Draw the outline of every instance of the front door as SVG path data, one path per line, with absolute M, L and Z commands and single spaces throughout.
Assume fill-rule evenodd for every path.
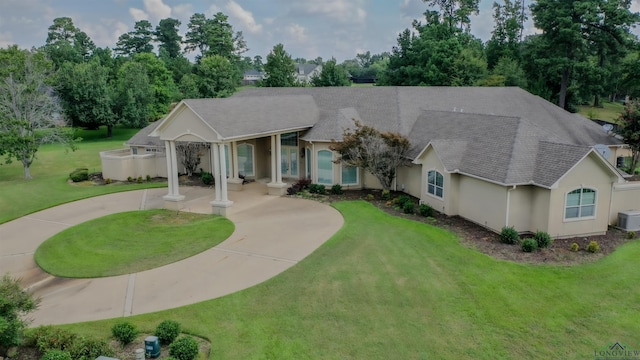
M 299 176 L 298 155 L 298 148 L 290 146 L 281 146 L 281 169 L 283 178 L 296 178 Z

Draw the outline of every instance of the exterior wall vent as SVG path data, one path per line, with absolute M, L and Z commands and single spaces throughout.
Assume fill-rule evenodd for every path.
M 617 227 L 623 230 L 628 231 L 640 231 L 640 211 L 634 210 L 629 210 L 631 211 L 618 212 L 618 220 Z

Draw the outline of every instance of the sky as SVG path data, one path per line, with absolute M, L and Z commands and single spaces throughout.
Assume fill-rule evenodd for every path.
M 392 50 L 399 33 L 410 26 L 414 19 L 422 19 L 427 6 L 422 0 L 188 0 L 0 0 L 0 48 L 15 44 L 22 48 L 38 47 L 44 45 L 49 27 L 57 17 L 70 17 L 78 28 L 88 34 L 97 46 L 114 48 L 120 34 L 132 31 L 135 21 L 148 20 L 156 27 L 160 19 L 171 17 L 182 21 L 181 32 L 184 36 L 190 16 L 196 13 L 203 13 L 209 18 L 218 11 L 226 14 L 235 31 L 242 31 L 249 50 L 244 56 L 260 55 L 264 59 L 275 44 L 282 43 L 286 51 L 294 58 L 314 59 L 320 56 L 325 60 L 335 57 L 339 62 L 354 58 L 356 54 L 368 51 L 374 54 Z M 489 40 L 493 28 L 492 9 L 493 0 L 480 0 L 480 15 L 472 17 L 471 32 L 484 41 Z M 523 33 L 530 34 L 537 32 L 529 20 Z M 640 11 L 640 0 L 633 0 L 632 11 Z

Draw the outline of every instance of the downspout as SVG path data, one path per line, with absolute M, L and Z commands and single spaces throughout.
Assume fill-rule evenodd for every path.
M 611 222 L 612 210 L 614 191 L 614 187 L 615 181 L 612 181 L 611 184 L 610 194 L 609 209 L 608 214 L 609 212 L 609 218 L 608 216 L 607 223 L 608 225 L 612 225 Z
M 506 209 L 505 223 L 505 227 L 508 227 L 509 225 L 510 204 L 510 192 L 516 189 L 516 185 L 513 185 L 512 188 L 508 189 L 507 190 Z

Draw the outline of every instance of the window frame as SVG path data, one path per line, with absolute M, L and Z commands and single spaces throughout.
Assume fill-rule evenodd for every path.
M 320 184 L 324 185 L 328 185 L 330 186 L 335 184 L 334 181 L 334 174 L 333 151 L 325 149 L 324 149 L 316 151 L 316 155 L 317 159 L 316 164 L 316 169 L 317 183 Z M 322 172 L 320 168 L 321 153 L 329 153 L 331 157 L 330 160 L 331 167 L 330 176 L 330 180 L 327 184 L 327 182 L 321 182 L 320 179 L 320 175 Z
M 354 166 L 346 166 L 343 164 L 341 164 L 341 170 L 340 174 L 341 180 L 341 185 L 349 186 L 358 185 L 359 185 L 359 168 Z M 344 173 L 345 169 L 353 169 L 355 172 L 355 182 L 350 182 L 348 183 L 344 181 Z
M 563 221 L 566 222 L 592 220 L 596 218 L 597 214 L 598 191 L 596 188 L 586 187 L 579 187 L 565 193 L 565 196 L 563 210 Z M 578 191 L 580 195 L 578 204 L 569 206 L 568 204 L 569 196 Z M 593 192 L 593 203 L 588 204 L 584 204 L 583 201 L 585 191 Z M 578 215 L 574 217 L 567 217 L 567 208 L 578 208 Z M 582 216 L 583 209 L 587 207 L 593 207 L 592 215 Z
M 427 179 L 426 186 L 426 193 L 427 195 L 441 200 L 444 199 L 444 176 L 441 172 L 436 169 L 428 169 L 426 175 Z M 435 173 L 434 184 L 430 183 L 430 173 Z M 441 179 L 441 185 L 437 185 L 439 175 Z M 433 186 L 434 191 L 430 193 L 430 187 Z M 439 197 L 437 194 L 439 188 L 441 194 Z

